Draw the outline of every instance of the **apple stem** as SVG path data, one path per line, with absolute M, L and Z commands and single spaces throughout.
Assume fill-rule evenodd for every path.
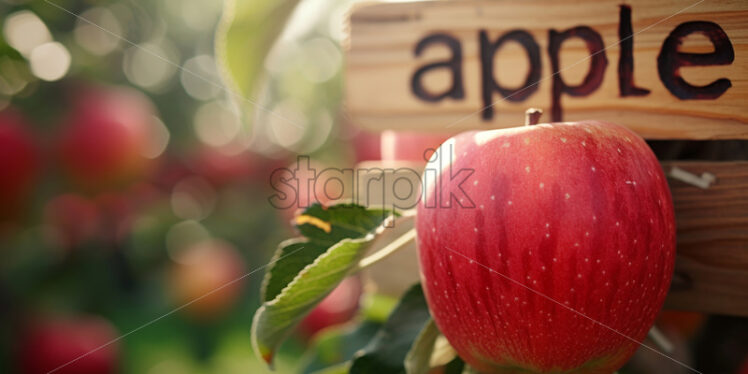
M 530 126 L 538 124 L 541 116 L 542 116 L 543 112 L 541 109 L 535 108 L 531 108 L 525 111 L 525 126 Z
M 369 256 L 361 260 L 357 266 L 357 270 L 361 270 L 369 267 L 373 265 L 401 249 L 407 244 L 416 238 L 416 229 L 411 229 L 380 250 Z

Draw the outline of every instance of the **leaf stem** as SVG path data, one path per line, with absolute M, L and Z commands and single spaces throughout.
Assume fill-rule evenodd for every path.
M 369 267 L 373 265 L 401 249 L 407 244 L 416 238 L 416 232 L 415 228 L 408 231 L 377 252 L 361 260 L 357 266 L 357 270 L 361 270 Z

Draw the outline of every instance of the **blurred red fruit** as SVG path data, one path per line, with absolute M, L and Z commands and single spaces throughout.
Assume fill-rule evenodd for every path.
M 360 297 L 362 293 L 362 287 L 361 282 L 358 278 L 350 277 L 344 280 L 301 321 L 299 328 L 302 334 L 309 338 L 322 329 L 344 323 L 352 319 L 358 310 Z
M 196 154 L 191 157 L 189 161 L 190 168 L 196 173 L 217 186 L 221 186 L 242 181 L 250 181 L 265 184 L 273 170 L 277 168 L 283 167 L 286 161 L 281 159 L 269 158 L 250 151 L 230 152 L 221 148 L 205 146 L 199 149 Z
M 62 166 L 76 184 L 89 189 L 99 190 L 140 177 L 144 174 L 149 163 L 148 154 L 150 149 L 155 123 L 153 106 L 145 96 L 133 89 L 117 87 L 95 88 L 87 87 L 78 92 L 72 103 L 72 107 L 59 138 L 59 149 Z
M 245 262 L 233 245 L 228 243 L 214 240 L 200 242 L 184 249 L 177 254 L 176 262 L 169 273 L 168 285 L 177 307 L 186 305 L 184 309 L 190 316 L 199 320 L 207 320 L 212 319 L 226 312 L 239 298 L 243 282 L 241 278 L 245 271 Z
M 19 356 L 19 367 L 24 374 L 45 374 L 53 371 L 57 374 L 101 374 L 116 373 L 118 364 L 118 347 L 116 342 L 109 344 L 118 337 L 117 330 L 107 321 L 97 317 L 79 317 L 74 319 L 61 319 L 42 321 L 30 327 L 21 340 Z
M 381 147 L 381 140 L 382 138 L 380 133 L 374 133 L 363 130 L 359 130 L 353 138 L 353 144 L 356 157 L 356 162 L 379 160 L 382 158 Z
M 32 187 L 34 179 L 38 171 L 38 157 L 37 150 L 27 124 L 21 114 L 12 109 L 6 109 L 0 112 L 0 220 L 16 218 L 22 209 Z
M 60 239 L 58 244 L 64 248 L 71 248 L 82 244 L 94 237 L 100 227 L 100 217 L 98 209 L 94 202 L 84 197 L 73 194 L 64 194 L 54 198 L 47 203 L 44 209 L 44 222 L 56 229 L 56 235 L 55 239 Z
M 426 163 L 436 149 L 445 141 L 451 137 L 446 134 L 407 132 L 393 131 L 389 130 L 382 133 L 382 141 L 381 150 L 382 160 L 387 161 L 413 161 Z

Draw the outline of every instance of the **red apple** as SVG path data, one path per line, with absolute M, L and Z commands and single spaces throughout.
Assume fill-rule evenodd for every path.
M 57 319 L 41 321 L 30 327 L 21 340 L 19 348 L 19 367 L 24 374 L 45 374 L 53 371 L 57 374 L 99 374 L 116 373 L 118 365 L 118 343 L 113 341 L 119 337 L 115 328 L 106 320 L 96 317 L 78 317 L 74 319 Z
M 239 298 L 242 287 L 245 268 L 244 260 L 232 244 L 215 240 L 208 240 L 193 245 L 180 251 L 176 256 L 176 262 L 169 273 L 168 285 L 177 307 L 183 306 L 188 315 L 199 320 L 210 320 L 226 312 Z
M 147 168 L 149 161 L 148 157 L 154 126 L 154 108 L 145 96 L 134 90 L 120 87 L 96 88 L 87 87 L 78 92 L 72 103 L 72 108 L 59 136 L 59 149 L 62 166 L 75 183 L 87 188 L 98 190 L 141 177 Z
M 22 208 L 32 186 L 38 170 L 38 157 L 37 150 L 27 124 L 21 114 L 13 109 L 9 108 L 0 112 L 0 220 L 15 218 Z
M 557 123 L 461 134 L 443 143 L 424 175 L 425 194 L 417 210 L 417 233 L 423 284 L 428 304 L 437 325 L 462 358 L 481 373 L 534 372 L 613 373 L 627 361 L 647 333 L 663 303 L 673 273 L 675 250 L 674 212 L 666 180 L 654 154 L 640 137 L 621 126 L 595 121 Z M 430 176 L 428 170 L 436 168 L 441 173 Z
M 97 233 L 100 226 L 100 217 L 98 208 L 94 202 L 84 197 L 73 194 L 64 194 L 54 198 L 47 203 L 44 210 L 44 222 L 55 229 L 59 243 L 64 248 L 72 248 L 84 243 L 94 237 Z
M 389 130 L 382 133 L 381 150 L 382 160 L 387 161 L 409 161 L 424 162 L 428 161 L 434 151 L 446 140 L 451 136 L 445 134 L 441 134 L 395 131 Z
M 299 328 L 302 334 L 307 337 L 311 337 L 319 331 L 325 328 L 345 323 L 353 318 L 357 312 L 362 291 L 361 281 L 357 278 L 353 277 L 349 277 L 344 280 L 327 296 L 301 321 Z

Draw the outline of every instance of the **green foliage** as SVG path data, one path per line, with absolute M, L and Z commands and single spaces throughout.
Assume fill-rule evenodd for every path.
M 347 372 L 352 358 L 360 349 L 364 348 L 380 329 L 381 323 L 369 320 L 365 320 L 357 324 L 347 324 L 337 328 L 332 328 L 320 334 L 315 340 L 303 360 L 300 372 L 304 374 L 319 373 L 326 373 L 330 370 L 338 370 L 343 369 Z
M 268 302 L 276 298 L 283 288 L 287 286 L 299 272 L 311 263 L 332 246 L 347 238 L 361 238 L 367 235 L 380 226 L 389 215 L 387 211 L 379 209 L 366 209 L 360 206 L 346 204 L 333 206 L 326 209 L 318 204 L 310 206 L 302 216 L 313 217 L 330 224 L 330 232 L 326 231 L 308 222 L 297 226 L 303 237 L 287 240 L 280 244 L 273 261 L 266 274 L 262 290 L 262 302 Z
M 350 371 L 353 374 L 405 373 L 404 361 L 408 352 L 422 329 L 431 318 L 421 286 L 417 284 L 407 291 L 382 328 L 372 340 L 354 359 Z
M 380 229 L 394 218 L 394 214 L 380 209 L 368 209 L 352 204 L 342 204 L 326 208 L 316 204 L 305 210 L 303 214 L 297 217 L 298 228 L 304 237 L 283 243 L 276 254 L 275 259 L 267 274 L 263 287 L 263 303 L 254 316 L 252 327 L 252 341 L 255 352 L 270 365 L 279 345 L 303 317 L 326 296 L 355 268 Z M 299 257 L 306 249 L 311 249 L 310 253 Z M 310 243 L 308 248 L 305 243 Z
M 408 374 L 427 374 L 430 368 L 430 359 L 434 349 L 434 345 L 440 333 L 436 325 L 433 320 L 429 320 L 425 325 L 415 340 L 406 357 L 404 365 Z

